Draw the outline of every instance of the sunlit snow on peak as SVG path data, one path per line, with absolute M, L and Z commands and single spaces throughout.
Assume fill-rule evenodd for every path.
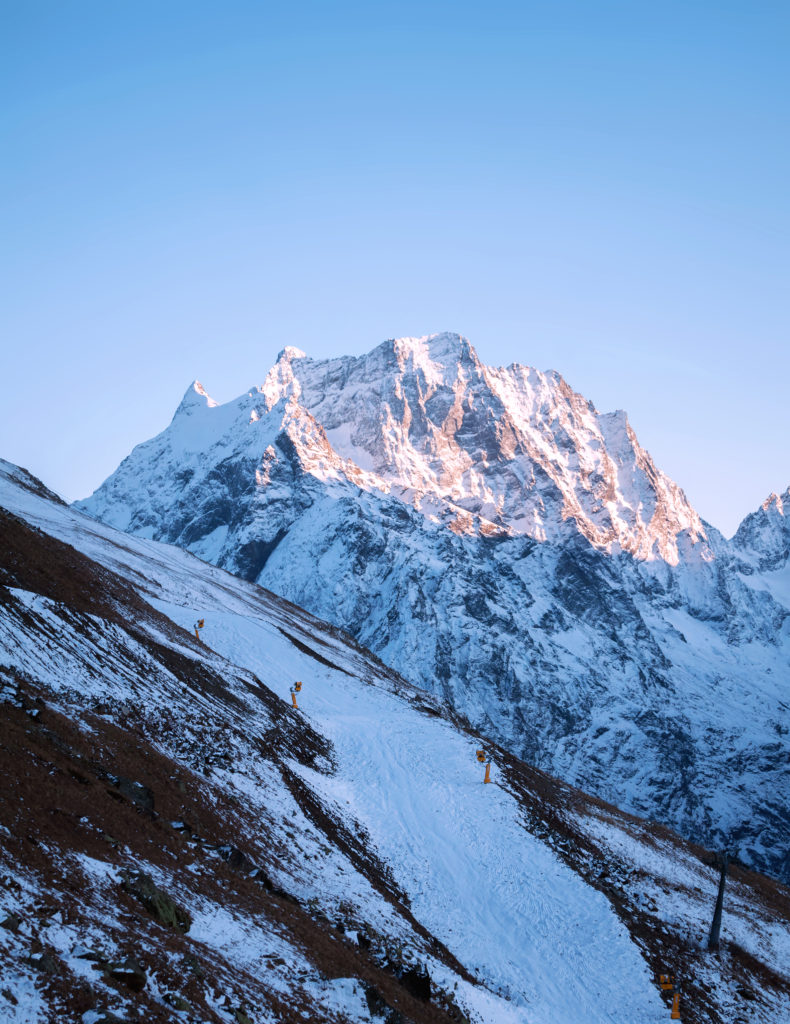
M 289 361 L 293 359 L 302 359 L 307 358 L 306 353 L 297 347 L 288 345 L 284 347 L 278 354 L 277 361 Z
M 210 407 L 215 407 L 219 404 L 211 397 L 205 389 L 200 381 L 196 379 L 193 383 L 192 388 L 196 394 L 206 399 L 206 404 Z

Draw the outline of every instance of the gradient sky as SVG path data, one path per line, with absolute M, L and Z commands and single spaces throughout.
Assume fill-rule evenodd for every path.
M 484 362 L 555 368 L 602 411 L 624 407 L 642 443 L 706 518 L 727 534 L 772 491 L 790 484 L 786 397 L 790 375 L 790 200 L 790 4 L 714 2 L 369 3 L 113 2 L 3 0 L 0 72 L 2 256 L 0 455 L 27 467 L 69 500 L 91 492 L 135 445 L 163 428 L 195 376 L 221 402 L 262 381 L 280 348 L 293 343 L 314 357 L 365 352 L 387 337 L 454 329 L 470 338 Z

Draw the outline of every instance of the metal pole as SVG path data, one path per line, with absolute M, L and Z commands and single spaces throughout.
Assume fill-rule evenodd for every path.
M 728 853 L 724 852 L 723 854 L 719 854 L 717 858 L 720 869 L 720 875 L 717 899 L 708 941 L 708 950 L 716 950 L 719 946 L 720 931 L 722 914 L 723 898 L 727 874 L 729 859 Z

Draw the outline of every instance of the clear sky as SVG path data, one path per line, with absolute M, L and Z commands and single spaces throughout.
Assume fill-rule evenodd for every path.
M 602 411 L 625 407 L 642 443 L 706 518 L 727 533 L 769 493 L 790 484 L 787 395 L 790 378 L 790 71 L 790 5 L 783 2 L 486 2 L 314 2 L 2 0 L 0 33 L 2 261 L 0 455 L 26 466 L 69 500 L 89 494 L 136 444 L 164 427 L 193 377 L 223 402 L 262 380 L 280 348 L 293 343 L 315 357 L 367 351 L 386 337 L 453 329 L 468 336 L 485 362 L 555 368 Z

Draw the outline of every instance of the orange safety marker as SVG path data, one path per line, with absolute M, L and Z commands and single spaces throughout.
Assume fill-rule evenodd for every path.
M 200 618 L 194 625 L 194 628 L 196 639 L 200 640 L 199 630 L 204 628 L 204 619 Z
M 680 1011 L 680 995 L 676 992 L 674 995 L 671 1016 L 671 1020 L 681 1020 Z
M 484 783 L 491 783 L 492 781 L 490 777 L 490 766 L 491 762 L 489 757 L 484 749 L 476 749 L 476 757 L 479 763 L 485 763 L 486 767 Z
M 299 707 L 296 699 L 297 685 L 300 689 L 302 684 L 297 684 L 296 686 L 292 686 L 290 689 L 292 700 L 292 707 L 298 709 Z

